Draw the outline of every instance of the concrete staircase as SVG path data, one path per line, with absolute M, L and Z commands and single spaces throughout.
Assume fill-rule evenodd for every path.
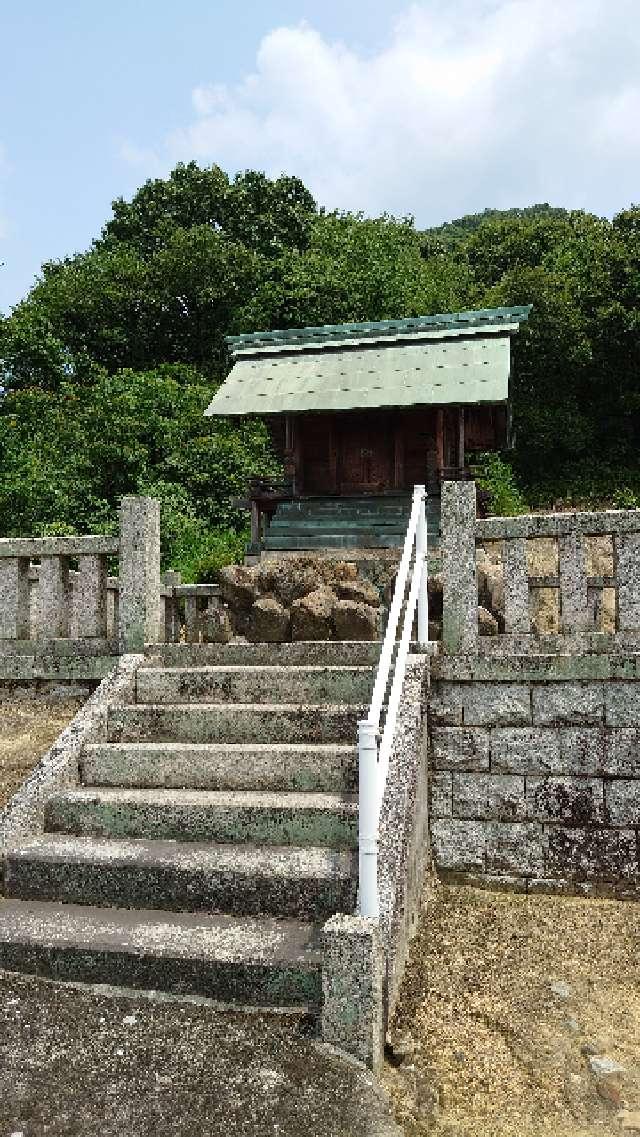
M 50 796 L 45 807 L 45 833 L 5 852 L 4 900 L 0 901 L 0 968 L 33 972 L 61 979 L 131 986 L 207 996 L 227 1002 L 317 1009 L 321 999 L 320 931 L 325 918 L 336 912 L 354 912 L 356 901 L 357 792 L 356 727 L 369 699 L 379 644 L 310 643 L 306 644 L 168 645 L 155 648 L 137 674 L 137 702 L 109 710 L 104 741 L 85 748 L 79 786 Z
M 280 504 L 267 531 L 264 544 L 265 551 L 287 551 L 321 549 L 394 548 L 403 546 L 411 507 L 411 495 L 406 493 L 390 495 L 331 498 L 303 498 Z M 427 503 L 427 517 L 430 548 L 435 546 L 439 540 L 440 518 L 440 499 L 431 496 Z

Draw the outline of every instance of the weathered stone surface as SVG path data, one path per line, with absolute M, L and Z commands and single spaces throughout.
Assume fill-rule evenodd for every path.
M 561 536 L 558 541 L 562 629 L 565 634 L 584 630 L 588 627 L 589 619 L 587 600 L 587 575 L 585 543 L 582 534 L 575 532 Z
M 336 638 L 342 640 L 374 640 L 378 638 L 379 628 L 379 610 L 367 604 L 344 599 L 336 601 L 333 611 L 333 622 Z
M 514 873 L 533 876 L 540 875 L 544 868 L 544 836 L 540 825 L 529 823 L 512 823 L 488 822 L 486 828 L 486 866 L 488 872 L 503 873 Z
M 1 557 L 0 562 L 0 639 L 14 640 L 29 638 L 29 560 L 25 558 L 15 558 Z
M 432 749 L 435 768 L 440 769 L 476 771 L 488 771 L 490 758 L 489 734 L 488 730 L 439 727 L 432 730 Z
M 277 600 L 268 598 L 260 598 L 254 602 L 250 612 L 249 639 L 255 642 L 281 642 L 289 640 L 291 620 L 289 613 Z
M 637 727 L 640 723 L 640 683 L 619 681 L 606 684 L 604 696 L 605 721 L 608 726 L 617 727 Z
M 219 580 L 222 598 L 229 604 L 233 611 L 250 609 L 257 594 L 257 574 L 255 569 L 238 565 L 229 565 L 222 568 L 219 574 Z
M 529 686 L 525 684 L 509 683 L 499 684 L 473 683 L 462 686 L 463 719 L 464 725 L 475 726 L 511 726 L 525 725 L 531 722 L 531 698 Z
M 596 725 L 602 722 L 603 714 L 603 685 L 598 683 L 559 683 L 551 685 L 535 685 L 533 689 L 532 702 L 534 724 L 543 725 Z
M 511 540 L 504 543 L 504 623 L 506 633 L 526 633 L 530 632 L 529 587 L 526 543 L 524 539 Z
M 604 731 L 606 744 L 603 748 L 602 768 L 604 773 L 624 777 L 640 778 L 640 729 L 628 728 L 613 729 Z
M 527 778 L 527 815 L 531 820 L 563 822 L 573 826 L 590 826 L 602 824 L 604 817 L 604 805 L 603 784 L 600 779 L 568 777 Z
M 122 499 L 120 510 L 120 551 L 119 638 L 121 651 L 129 652 L 142 650 L 145 643 L 156 643 L 160 637 L 160 505 L 158 501 L 150 498 L 127 496 Z
M 483 823 L 441 819 L 433 822 L 431 828 L 432 842 L 436 866 L 442 869 L 460 871 L 485 870 L 485 827 Z
M 478 630 L 477 614 L 478 596 L 475 543 L 476 492 L 474 483 L 460 482 L 443 482 L 441 500 L 441 523 L 444 582 L 443 641 L 445 650 L 450 653 L 462 651 L 475 652 L 477 648 Z
M 618 612 L 619 626 L 621 630 L 636 629 L 640 627 L 640 533 L 630 533 L 616 536 L 615 540 L 616 562 L 616 573 L 618 589 Z
M 220 605 L 220 607 L 209 607 L 203 616 L 201 622 L 203 642 L 208 643 L 227 643 L 232 638 L 233 632 L 227 608 Z
M 452 818 L 452 773 L 442 771 L 432 775 L 429 785 L 430 791 L 429 814 L 432 819 L 445 818 Z
M 606 767 L 610 733 L 605 728 L 599 727 L 586 728 L 562 729 L 559 732 L 561 756 L 560 768 L 553 772 L 575 775 L 589 775 L 602 772 Z
M 291 608 L 291 617 L 292 639 L 297 640 L 320 640 L 333 638 L 332 616 L 337 600 L 335 596 L 329 589 L 322 587 L 295 601 Z
M 367 605 L 377 609 L 380 604 L 380 595 L 378 589 L 369 581 L 361 579 L 359 580 L 352 580 L 340 581 L 334 585 L 334 589 L 338 597 L 342 600 L 348 600 Z
M 606 788 L 606 801 L 608 817 L 610 824 L 616 826 L 640 826 L 640 780 L 617 779 L 607 783 Z
M 458 684 L 444 681 L 433 685 L 431 691 L 429 705 L 430 718 L 433 725 L 460 725 L 462 721 L 462 687 Z
M 324 1041 L 341 1049 L 375 1069 L 379 1068 L 383 1059 L 384 1038 L 382 1013 L 384 960 L 376 921 L 357 916 L 335 915 L 324 925 L 322 1037 Z
M 525 798 L 525 781 L 523 777 L 513 775 L 469 774 L 454 773 L 452 784 L 452 811 L 454 817 L 464 819 L 498 819 L 506 821 L 524 819 L 526 815 Z
M 478 606 L 478 631 L 481 636 L 495 636 L 499 634 L 499 627 L 498 622 L 494 615 L 484 607 Z
M 630 829 L 608 829 L 568 828 L 552 826 L 548 833 L 548 847 L 545 859 L 545 871 L 547 876 L 556 876 L 578 879 L 618 880 L 638 877 L 638 863 L 635 831 Z
M 527 727 L 527 728 L 494 728 L 491 732 L 491 767 L 493 771 L 515 774 L 561 772 L 560 744 L 557 730 Z

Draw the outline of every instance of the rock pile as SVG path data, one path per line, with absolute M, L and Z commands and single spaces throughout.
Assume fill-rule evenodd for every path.
M 374 640 L 379 638 L 384 597 L 380 588 L 360 576 L 356 562 L 323 559 L 307 556 L 265 562 L 253 567 L 233 565 L 222 569 L 220 575 L 222 606 L 209 612 L 206 622 L 207 639 L 223 643 L 235 636 L 241 636 L 253 642 L 280 642 L 292 640 Z

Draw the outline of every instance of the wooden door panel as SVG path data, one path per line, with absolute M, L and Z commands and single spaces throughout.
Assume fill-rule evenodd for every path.
M 392 425 L 388 420 L 385 424 L 380 417 L 359 416 L 358 420 L 348 418 L 341 424 L 338 449 L 338 476 L 340 493 L 380 493 L 390 490 L 394 483 L 394 433 Z

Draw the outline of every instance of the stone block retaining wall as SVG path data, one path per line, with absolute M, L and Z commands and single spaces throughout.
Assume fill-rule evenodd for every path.
M 572 891 L 616 895 L 640 895 L 640 655 L 545 659 L 438 659 L 433 661 L 429 719 L 431 756 L 430 807 L 432 842 L 436 866 L 441 873 L 528 891 Z

